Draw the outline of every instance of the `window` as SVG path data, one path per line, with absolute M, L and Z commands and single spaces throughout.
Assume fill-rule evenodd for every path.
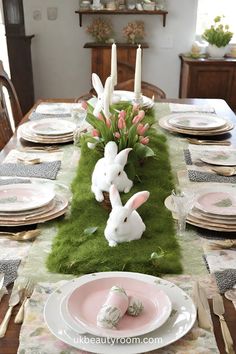
M 236 32 L 235 9 L 235 0 L 198 0 L 198 5 L 197 24 L 196 33 L 198 38 L 200 39 L 203 32 L 207 28 L 212 24 L 215 17 L 225 15 L 224 22 L 229 25 L 230 29 L 234 34 L 234 35 L 231 41 L 232 42 L 236 43 Z

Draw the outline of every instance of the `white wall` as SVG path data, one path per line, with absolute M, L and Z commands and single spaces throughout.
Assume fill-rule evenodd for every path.
M 26 34 L 36 34 L 32 42 L 32 58 L 36 98 L 57 97 L 76 97 L 88 91 L 90 87 L 91 61 L 91 50 L 83 48 L 84 43 L 92 41 L 90 36 L 85 31 L 87 26 L 95 16 L 83 16 L 83 27 L 79 27 L 79 16 L 73 12 L 78 8 L 79 0 L 24 0 Z M 125 16 L 109 16 L 114 26 L 117 40 L 122 39 L 121 30 L 127 23 L 136 19 L 144 19 L 147 36 L 146 40 L 150 47 L 144 51 L 142 79 L 159 86 L 167 93 L 167 97 L 178 97 L 180 62 L 178 54 L 189 50 L 194 39 L 196 22 L 197 0 L 168 0 L 168 11 L 166 28 L 162 27 L 162 17 L 153 15 Z M 54 21 L 47 20 L 47 7 L 58 7 L 58 18 Z M 40 10 L 42 14 L 42 20 L 33 20 L 33 10 Z M 164 48 L 168 41 L 173 40 L 173 48 Z

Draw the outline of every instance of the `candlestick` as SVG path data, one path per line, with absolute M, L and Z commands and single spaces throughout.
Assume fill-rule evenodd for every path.
M 141 49 L 141 45 L 139 43 L 139 45 L 136 52 L 136 58 L 135 73 L 134 88 L 135 98 L 138 99 L 140 98 L 141 94 L 141 57 L 142 53 Z
M 114 43 L 112 44 L 111 59 L 111 73 L 113 88 L 117 83 L 117 51 L 116 44 Z
M 103 108 L 103 112 L 105 116 L 107 119 L 109 118 L 111 114 L 109 110 L 110 102 L 111 87 L 112 83 L 112 78 L 110 77 L 109 76 L 106 80 L 104 89 Z

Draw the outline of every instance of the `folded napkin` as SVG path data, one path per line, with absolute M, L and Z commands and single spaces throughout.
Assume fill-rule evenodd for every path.
M 192 112 L 207 113 L 213 113 L 215 112 L 214 108 L 206 105 L 199 106 L 197 105 L 193 105 L 174 103 L 169 103 L 169 107 L 172 113 Z
M 218 175 L 214 173 L 205 172 L 193 170 L 188 170 L 188 176 L 190 181 L 195 182 L 209 182 L 228 183 L 236 183 L 236 176 L 228 176 L 230 177 Z
M 44 306 L 50 294 L 66 282 L 62 281 L 54 284 L 46 283 L 42 283 L 37 285 L 29 302 L 26 304 L 24 321 L 21 327 L 18 354 L 23 353 L 45 353 L 56 354 L 60 353 L 73 354 L 86 354 L 87 352 L 74 348 L 64 343 L 55 337 L 49 330 L 44 320 L 43 314 L 44 310 Z M 215 339 L 213 334 L 202 329 L 194 327 L 189 333 L 179 340 L 168 346 L 151 352 L 153 354 L 168 354 L 166 353 L 179 354 L 187 353 L 192 354 L 209 354 L 218 353 Z M 181 276 L 176 277 L 177 282 L 172 279 L 168 279 L 185 290 L 190 293 L 192 289 L 191 285 L 196 277 L 192 280 L 190 276 Z M 90 338 L 87 334 L 86 339 Z M 97 337 L 91 337 L 96 339 Z
M 228 290 L 232 289 L 236 284 L 236 269 L 226 269 L 223 271 L 216 271 L 214 274 L 218 288 L 220 293 L 223 294 Z
M 48 103 L 50 102 L 41 102 L 36 108 L 35 112 L 40 114 L 47 115 L 63 116 L 63 117 L 67 116 L 71 116 L 71 111 L 77 104 L 77 106 L 80 104 L 76 103 L 72 103 L 58 102 L 53 103 L 55 102 Z
M 236 269 L 236 248 L 230 248 L 232 249 L 213 250 L 206 253 L 205 253 L 204 257 L 207 264 L 208 269 L 210 273 L 220 272 L 225 270 L 228 269 Z
M 51 162 L 44 162 L 39 164 L 31 165 L 23 164 L 19 163 L 4 163 L 0 165 L 0 176 L 8 176 L 29 177 L 33 177 L 51 179 L 53 180 L 56 179 L 58 171 L 59 171 L 61 165 L 61 161 L 53 161 Z
M 19 266 L 21 260 L 20 259 L 17 259 L 13 260 L 0 260 L 0 273 L 4 273 L 4 284 L 2 284 L 6 287 L 13 282 L 14 282 L 17 277 L 17 270 Z
M 129 302 L 128 296 L 127 295 L 124 289 L 118 286 L 113 286 L 110 290 L 106 300 L 104 304 L 102 306 L 97 316 L 97 324 L 99 327 L 111 329 L 116 329 L 117 324 L 124 315 L 128 308 Z
M 70 114 L 57 114 L 59 115 L 53 114 L 55 115 L 51 114 L 46 114 L 38 113 L 34 111 L 29 115 L 29 120 L 37 120 L 52 118 L 52 119 L 55 118 L 59 119 L 62 118 L 62 119 L 66 117 L 70 117 L 72 115 Z

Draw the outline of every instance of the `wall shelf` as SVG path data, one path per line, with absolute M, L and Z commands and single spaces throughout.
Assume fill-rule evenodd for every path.
M 74 12 L 78 14 L 79 14 L 79 20 L 80 28 L 82 25 L 82 16 L 85 15 L 95 15 L 93 14 L 99 15 L 103 14 L 116 15 L 138 15 L 142 14 L 149 15 L 159 15 L 163 17 L 163 27 L 165 27 L 166 23 L 166 17 L 168 13 L 168 11 L 157 10 L 149 11 L 141 10 L 143 11 L 134 10 L 130 10 L 126 9 L 122 10 L 115 10 L 113 11 L 104 9 L 102 10 L 78 10 Z

